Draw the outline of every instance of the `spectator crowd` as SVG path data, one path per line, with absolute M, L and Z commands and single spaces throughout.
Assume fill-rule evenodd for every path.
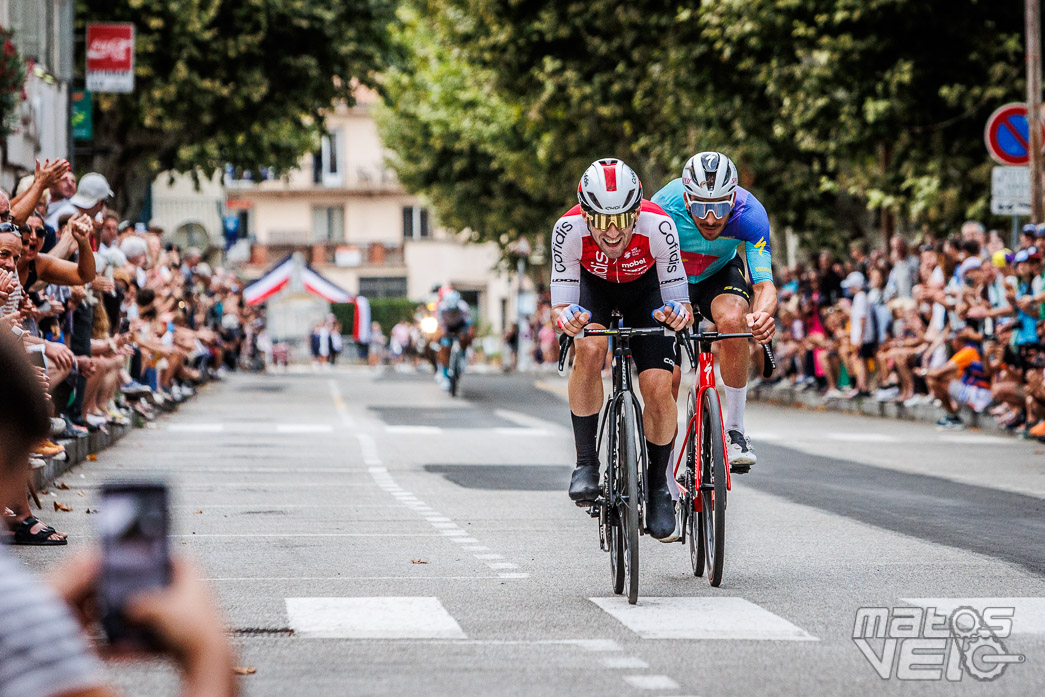
M 1008 247 L 1002 233 L 968 220 L 957 235 L 940 240 L 926 234 L 914 245 L 895 235 L 887 248 L 869 250 L 861 243 L 854 243 L 843 261 L 824 250 L 810 263 L 779 270 L 778 336 L 775 342 L 782 383 L 837 398 L 871 398 L 911 405 L 939 402 L 946 412 L 937 425 L 950 428 L 962 428 L 961 406 L 991 415 L 1002 425 L 1029 437 L 1045 438 L 1045 351 L 1041 350 L 1045 327 L 1045 226 L 1024 225 L 1015 250 Z
M 57 441 L 88 437 L 89 432 L 129 423 L 132 418 L 154 419 L 158 410 L 190 396 L 201 382 L 237 365 L 256 349 L 252 340 L 261 322 L 254 309 L 242 303 L 239 280 L 221 268 L 212 269 L 194 247 L 183 251 L 162 241 L 162 230 L 129 223 L 107 205 L 114 195 L 104 175 L 89 172 L 77 180 L 64 159 L 37 165 L 35 174 L 22 179 L 12 198 L 0 191 L 0 335 L 17 338 L 23 355 L 46 394 L 50 420 L 48 436 L 32 443 L 29 466 L 42 467 L 46 458 L 65 458 L 64 448 Z M 65 545 L 67 536 L 32 516 L 25 488 L 4 503 L 7 540 L 18 545 Z

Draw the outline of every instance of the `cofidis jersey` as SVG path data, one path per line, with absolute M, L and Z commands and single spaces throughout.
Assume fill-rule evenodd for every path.
M 721 235 L 715 241 L 708 241 L 700 233 L 685 206 L 683 181 L 679 178 L 670 182 L 650 199 L 662 208 L 674 221 L 679 234 L 682 259 L 689 283 L 697 283 L 711 276 L 727 265 L 736 255 L 738 242 L 746 243 L 747 264 L 753 283 L 773 280 L 770 240 L 770 228 L 766 210 L 753 194 L 739 186 L 736 191 L 736 199 L 727 224 Z

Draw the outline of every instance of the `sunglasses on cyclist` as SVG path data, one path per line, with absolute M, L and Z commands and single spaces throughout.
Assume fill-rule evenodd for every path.
M 26 226 L 22 229 L 24 235 L 33 235 L 41 239 L 45 238 L 46 234 L 45 228 L 42 226 L 37 227 L 31 226 Z
M 8 222 L 0 223 L 0 233 L 8 232 L 16 234 L 20 236 L 21 235 L 21 231 L 18 225 L 13 223 Z
M 727 216 L 730 212 L 733 206 L 735 199 L 735 192 L 729 199 L 724 201 L 708 202 L 691 199 L 687 199 L 687 208 L 692 217 L 696 220 L 705 220 L 711 212 L 717 219 L 721 219 Z
M 585 211 L 585 215 L 589 225 L 593 228 L 600 230 L 606 230 L 612 225 L 616 226 L 618 230 L 624 230 L 634 224 L 639 214 L 639 209 L 626 212 L 613 214 L 603 214 L 590 211 Z

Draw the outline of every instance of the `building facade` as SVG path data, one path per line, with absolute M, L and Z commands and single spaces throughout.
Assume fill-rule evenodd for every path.
M 0 162 L 0 185 L 9 192 L 13 191 L 19 177 L 34 172 L 36 159 L 69 158 L 70 152 L 69 110 L 73 71 L 74 29 L 74 0 L 0 0 L 0 24 L 14 32 L 14 44 L 23 58 L 30 62 L 24 89 L 26 97 L 19 106 L 18 122 L 14 133 L 2 141 L 2 158 Z
M 513 277 L 498 268 L 499 251 L 494 244 L 475 245 L 439 227 L 422 201 L 406 192 L 385 162 L 387 156 L 371 112 L 377 96 L 361 89 L 355 107 L 337 106 L 326 115 L 327 133 L 318 152 L 303 157 L 299 168 L 283 178 L 267 178 L 265 173 L 225 173 L 223 205 L 216 205 L 215 183 L 205 183 L 202 191 L 190 194 L 191 186 L 185 177 L 176 177 L 172 185 L 163 174 L 153 186 L 153 221 L 171 234 L 196 220 L 204 227 L 216 246 L 223 245 L 223 226 L 232 220 L 249 245 L 245 266 L 248 275 L 258 274 L 290 253 L 301 252 L 308 263 L 347 291 L 372 298 L 401 297 L 424 300 L 434 287 L 452 283 L 477 310 L 481 321 L 497 333 L 514 320 L 516 290 Z M 209 211 L 216 211 L 210 222 L 203 221 Z

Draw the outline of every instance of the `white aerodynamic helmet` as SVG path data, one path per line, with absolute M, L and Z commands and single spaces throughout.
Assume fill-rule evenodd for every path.
M 642 202 L 642 185 L 635 171 L 621 160 L 613 158 L 596 160 L 585 171 L 579 182 L 577 196 L 582 209 L 589 213 L 612 215 L 637 210 Z
M 736 166 L 727 156 L 719 152 L 707 151 L 695 154 L 685 165 L 682 175 L 682 182 L 685 189 L 691 196 L 702 199 L 718 199 L 733 194 L 738 186 L 738 174 Z

